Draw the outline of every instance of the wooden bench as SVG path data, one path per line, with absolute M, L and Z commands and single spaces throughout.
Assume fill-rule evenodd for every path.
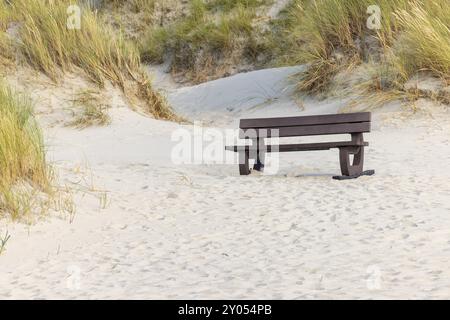
M 364 150 L 369 144 L 364 141 L 363 133 L 371 132 L 371 112 L 355 113 L 328 115 L 253 119 L 241 119 L 239 138 L 253 141 L 251 145 L 239 146 L 226 146 L 225 150 L 239 152 L 239 170 L 241 175 L 250 175 L 249 159 L 255 159 L 253 170 L 264 171 L 265 156 L 266 152 L 282 152 L 305 151 L 327 150 L 338 147 L 340 155 L 340 164 L 342 175 L 332 177 L 339 180 L 357 178 L 363 175 L 374 175 L 374 170 L 363 171 L 364 155 Z M 265 138 L 278 137 L 293 137 L 327 135 L 334 135 L 337 134 L 351 134 L 351 140 L 347 141 L 293 144 L 266 145 Z M 353 161 L 350 161 L 350 155 L 353 155 Z

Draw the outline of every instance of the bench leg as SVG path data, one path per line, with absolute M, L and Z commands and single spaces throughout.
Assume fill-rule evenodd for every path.
M 265 153 L 266 149 L 265 145 L 264 138 L 258 137 L 257 139 L 253 139 L 252 142 L 252 147 L 251 151 L 250 156 L 251 159 L 255 159 L 255 164 L 254 162 L 253 170 L 254 170 L 262 172 L 264 171 L 265 157 Z
M 340 148 L 340 163 L 342 175 L 349 176 L 357 175 L 362 173 L 363 169 L 364 157 L 364 147 L 347 147 L 343 148 Z M 350 155 L 354 155 L 353 164 L 350 163 Z
M 253 169 L 258 171 L 262 172 L 264 171 L 265 157 L 265 153 L 263 150 L 259 150 L 258 154 L 257 155 Z
M 359 147 L 344 147 L 340 148 L 340 164 L 342 176 L 336 176 L 332 178 L 340 180 L 354 179 L 359 177 L 363 175 L 372 175 L 376 172 L 373 170 L 363 171 L 364 159 L 364 147 L 363 146 Z M 356 143 L 363 144 L 364 142 L 364 138 L 362 133 L 353 133 L 351 135 L 352 141 Z M 350 163 L 350 155 L 354 155 L 353 163 Z
M 243 151 L 239 152 L 239 169 L 240 175 L 249 175 L 251 171 L 250 172 L 249 163 L 249 152 L 247 151 Z
M 352 179 L 357 178 L 363 175 L 372 175 L 375 173 L 373 170 L 363 171 L 364 159 L 364 147 L 343 147 L 339 149 L 340 151 L 340 164 L 342 176 L 336 176 L 332 178 L 339 180 Z M 350 155 L 354 155 L 353 163 L 350 163 Z

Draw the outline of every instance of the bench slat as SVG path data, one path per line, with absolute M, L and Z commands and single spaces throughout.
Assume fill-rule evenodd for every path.
M 363 112 L 361 113 L 333 114 L 327 115 L 302 116 L 294 117 L 265 118 L 261 119 L 240 119 L 240 128 L 244 129 L 253 128 L 276 128 L 280 127 L 303 126 L 315 125 L 334 124 L 346 123 L 363 122 L 371 122 L 371 112 Z
M 266 145 L 266 152 L 282 152 L 305 151 L 324 150 L 328 150 L 334 148 L 356 146 L 354 147 L 363 146 L 367 146 L 370 144 L 367 142 L 362 143 L 364 144 L 360 144 L 350 141 L 342 141 L 338 142 L 315 143 L 293 144 L 282 144 L 278 146 Z M 227 146 L 226 150 L 230 151 L 239 152 L 253 150 L 257 147 L 255 146 Z
M 345 134 L 370 132 L 371 128 L 371 122 L 356 122 L 354 123 L 328 124 L 324 125 L 317 125 L 301 126 L 289 127 L 271 128 L 279 130 L 278 137 L 308 136 L 319 135 Z M 255 138 L 258 136 L 265 136 L 267 133 L 267 137 L 276 136 L 275 132 L 271 133 L 271 130 L 258 129 L 254 130 L 250 129 L 240 131 L 239 137 L 243 139 L 248 138 Z M 262 132 L 258 131 L 262 130 Z

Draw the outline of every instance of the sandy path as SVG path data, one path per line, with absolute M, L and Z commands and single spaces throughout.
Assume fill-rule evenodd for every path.
M 171 165 L 171 133 L 178 125 L 149 119 L 125 109 L 115 110 L 112 126 L 79 131 L 57 127 L 49 130 L 51 156 L 60 169 L 63 179 L 74 179 L 71 169 L 88 164 L 97 185 L 108 191 L 109 205 L 103 210 L 91 196 L 78 201 L 78 211 L 72 224 L 60 219 L 50 219 L 28 229 L 20 225 L 2 225 L 13 234 L 6 253 L 0 256 L 0 298 L 315 298 L 450 298 L 450 183 L 450 114 L 444 110 L 435 116 L 417 115 L 413 119 L 383 122 L 379 119 L 373 132 L 366 137 L 372 146 L 368 149 L 366 168 L 378 170 L 375 176 L 344 182 L 332 181 L 331 176 L 339 172 L 337 151 L 287 154 L 281 156 L 281 171 L 275 176 L 238 177 L 236 165 Z

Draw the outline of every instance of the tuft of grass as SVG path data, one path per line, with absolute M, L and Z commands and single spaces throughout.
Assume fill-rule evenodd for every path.
M 273 1 L 263 0 L 210 0 L 206 2 L 206 7 L 210 10 L 229 12 L 236 8 L 237 7 L 252 8 L 256 8 L 273 3 Z
M 9 5 L 8 4 L 6 1 L 0 1 L 0 31 L 5 31 L 10 18 L 10 14 L 8 10 L 7 10 Z
M 81 112 L 77 113 L 75 119 L 68 124 L 80 129 L 92 126 L 103 126 L 107 125 L 112 121 L 108 113 L 108 106 L 102 103 L 102 98 L 99 93 L 99 92 L 91 90 L 84 90 L 78 93 L 77 93 L 73 101 L 74 105 L 82 108 Z
M 4 236 L 0 237 L 0 256 L 6 249 L 6 245 L 9 240 L 11 236 L 9 235 L 8 231 L 6 231 Z
M 13 64 L 14 59 L 15 55 L 14 56 L 13 41 L 4 32 L 0 31 L 0 66 L 8 66 Z
M 450 76 L 449 62 L 450 42 L 450 8 L 448 0 L 425 1 L 419 0 L 380 0 L 376 3 L 381 11 L 381 28 L 373 30 L 367 27 L 368 7 L 374 4 L 371 0 L 293 0 L 273 25 L 275 43 L 275 64 L 282 65 L 309 64 L 309 69 L 298 76 L 298 87 L 300 91 L 316 94 L 326 92 L 331 88 L 337 74 L 344 70 L 373 61 L 377 64 L 381 74 L 372 76 L 372 83 L 364 83 L 365 92 L 388 91 L 384 97 L 398 96 L 404 83 L 418 72 L 429 71 L 434 75 L 448 80 Z
M 9 65 L 14 58 L 13 49 L 13 44 L 11 40 L 6 33 L 7 28 L 11 17 L 9 11 L 7 11 L 8 7 L 6 2 L 0 0 L 0 65 Z
M 201 0 L 190 0 L 190 7 L 189 12 L 184 18 L 166 26 L 155 26 L 148 31 L 140 45 L 141 55 L 144 60 L 153 63 L 159 63 L 163 61 L 166 55 L 172 56 L 172 73 L 181 74 L 188 80 L 197 83 L 225 76 L 229 74 L 231 67 L 243 63 L 258 63 L 258 58 L 267 48 L 261 36 L 262 31 L 256 22 L 258 18 L 256 7 L 269 3 L 267 0 L 236 0 L 232 1 L 220 0 L 207 1 Z
M 42 133 L 34 118 L 30 101 L 25 97 L 16 94 L 4 84 L 0 82 L 0 201 L 0 216 L 8 214 L 15 219 L 27 214 L 33 205 L 33 201 L 36 200 L 36 194 L 40 192 L 47 193 L 51 192 L 52 171 L 46 162 Z
M 100 3 L 98 8 L 101 15 L 105 17 L 106 22 L 115 28 L 123 31 L 128 39 L 137 40 L 144 31 L 158 19 L 158 10 L 162 10 L 161 6 L 165 5 L 168 1 L 172 2 L 176 0 L 127 0 L 129 1 L 121 0 L 112 0 L 108 1 L 103 1 Z
M 144 101 L 146 105 L 145 110 L 157 118 L 173 119 L 177 118 L 165 101 L 152 87 L 148 77 L 142 69 L 138 50 L 131 42 L 127 41 L 121 33 L 117 33 L 107 26 L 97 12 L 86 6 L 82 7 L 81 28 L 77 29 L 71 29 L 67 27 L 67 9 L 72 2 L 68 0 L 53 1 L 43 0 L 18 0 L 13 2 L 10 9 L 17 20 L 21 21 L 20 36 L 21 43 L 20 48 L 26 60 L 31 66 L 47 75 L 56 82 L 60 79 L 62 73 L 81 69 L 98 87 L 103 87 L 106 80 L 120 87 L 129 98 L 135 97 Z
M 132 11 L 137 12 L 142 12 L 153 13 L 154 10 L 157 2 L 157 0 L 109 0 L 107 1 L 103 1 L 102 4 L 104 6 L 108 4 L 112 4 L 113 7 L 117 8 L 122 7 L 125 5 L 129 5 L 129 7 Z
M 450 3 L 447 1 L 427 1 L 426 5 L 414 0 L 409 11 L 403 10 L 396 12 L 395 16 L 403 30 L 398 42 L 394 49 L 398 59 L 398 62 L 408 77 L 419 71 L 430 71 L 434 74 L 449 81 L 450 79 Z

